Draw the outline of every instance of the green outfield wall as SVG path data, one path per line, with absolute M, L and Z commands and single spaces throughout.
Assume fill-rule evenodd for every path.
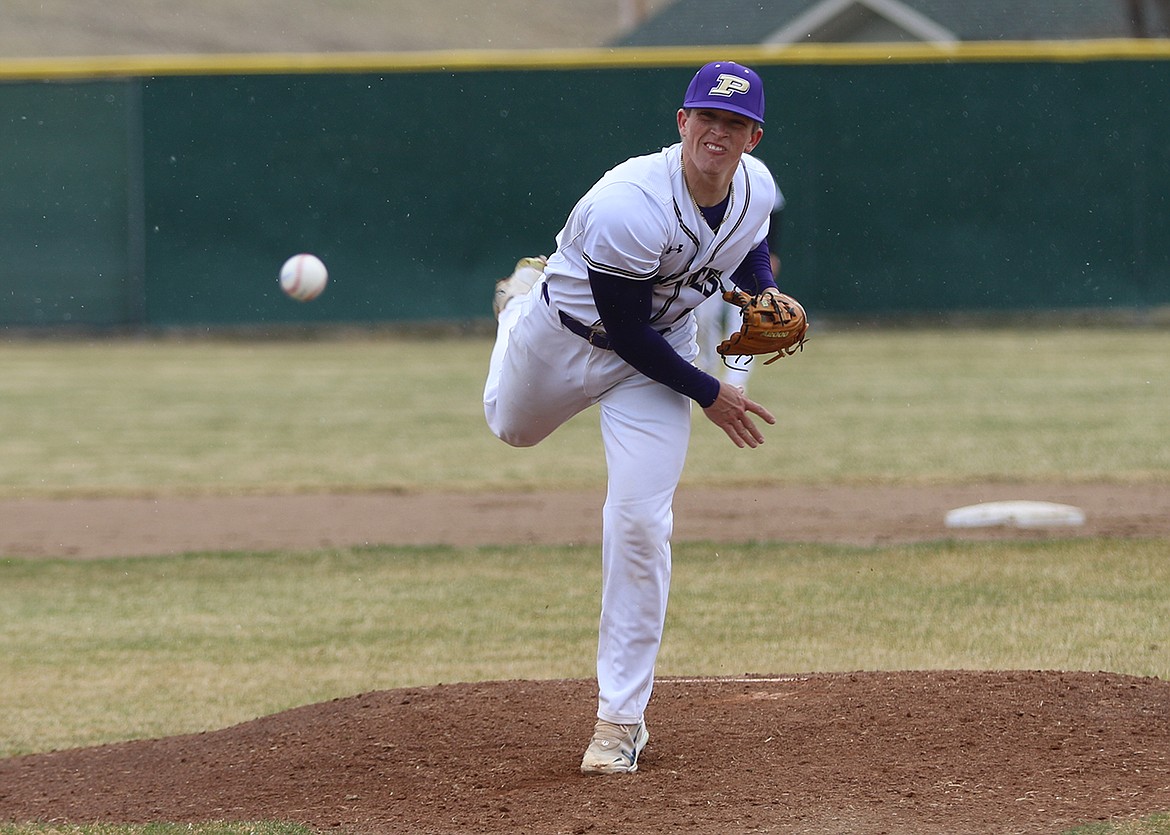
M 0 63 L 0 325 L 209 326 L 436 321 L 488 318 L 491 286 L 521 255 L 547 253 L 574 200 L 610 165 L 677 140 L 673 112 L 695 66 L 718 56 L 700 49 L 373 56 L 271 56 Z M 1052 44 L 969 44 L 944 54 L 931 47 L 838 47 L 723 50 L 759 70 L 768 91 L 768 122 L 758 155 L 770 165 L 788 198 L 782 233 L 782 285 L 823 314 L 1159 307 L 1170 303 L 1170 46 L 1123 41 Z M 331 269 L 331 286 L 318 301 L 301 305 L 280 295 L 275 277 L 283 259 L 301 250 L 317 253 Z

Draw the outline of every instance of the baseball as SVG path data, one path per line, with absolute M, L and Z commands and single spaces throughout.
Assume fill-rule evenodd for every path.
M 309 301 L 319 296 L 325 288 L 328 277 L 327 269 L 321 260 L 312 254 L 303 253 L 292 256 L 284 263 L 280 271 L 280 284 L 283 291 L 290 297 L 299 301 Z

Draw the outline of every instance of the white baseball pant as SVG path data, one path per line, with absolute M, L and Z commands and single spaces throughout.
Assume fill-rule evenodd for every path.
M 602 594 L 597 657 L 598 717 L 618 724 L 641 722 L 651 695 L 655 664 L 664 628 L 671 571 L 672 500 L 684 466 L 691 425 L 691 399 L 640 374 L 610 350 L 599 349 L 566 329 L 541 294 L 541 280 L 527 296 L 513 300 L 501 313 L 484 394 L 485 417 L 493 433 L 513 447 L 534 446 L 577 413 L 598 403 L 609 482 L 602 520 Z M 684 358 L 693 361 L 696 351 L 693 316 L 665 337 Z

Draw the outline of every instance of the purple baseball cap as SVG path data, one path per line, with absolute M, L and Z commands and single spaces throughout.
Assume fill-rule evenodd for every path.
M 730 111 L 746 116 L 763 125 L 765 104 L 762 81 L 756 72 L 745 66 L 729 61 L 707 63 L 694 76 L 687 90 L 683 108 L 710 108 Z

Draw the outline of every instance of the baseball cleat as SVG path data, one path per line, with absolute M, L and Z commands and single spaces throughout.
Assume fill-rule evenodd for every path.
M 593 738 L 583 757 L 580 768 L 583 774 L 612 774 L 637 772 L 638 758 L 650 738 L 645 722 L 627 725 L 614 724 L 600 719 L 596 723 Z
M 504 308 L 513 298 L 525 295 L 542 275 L 547 261 L 545 256 L 520 258 L 512 274 L 496 283 L 493 301 L 493 312 L 497 319 Z

